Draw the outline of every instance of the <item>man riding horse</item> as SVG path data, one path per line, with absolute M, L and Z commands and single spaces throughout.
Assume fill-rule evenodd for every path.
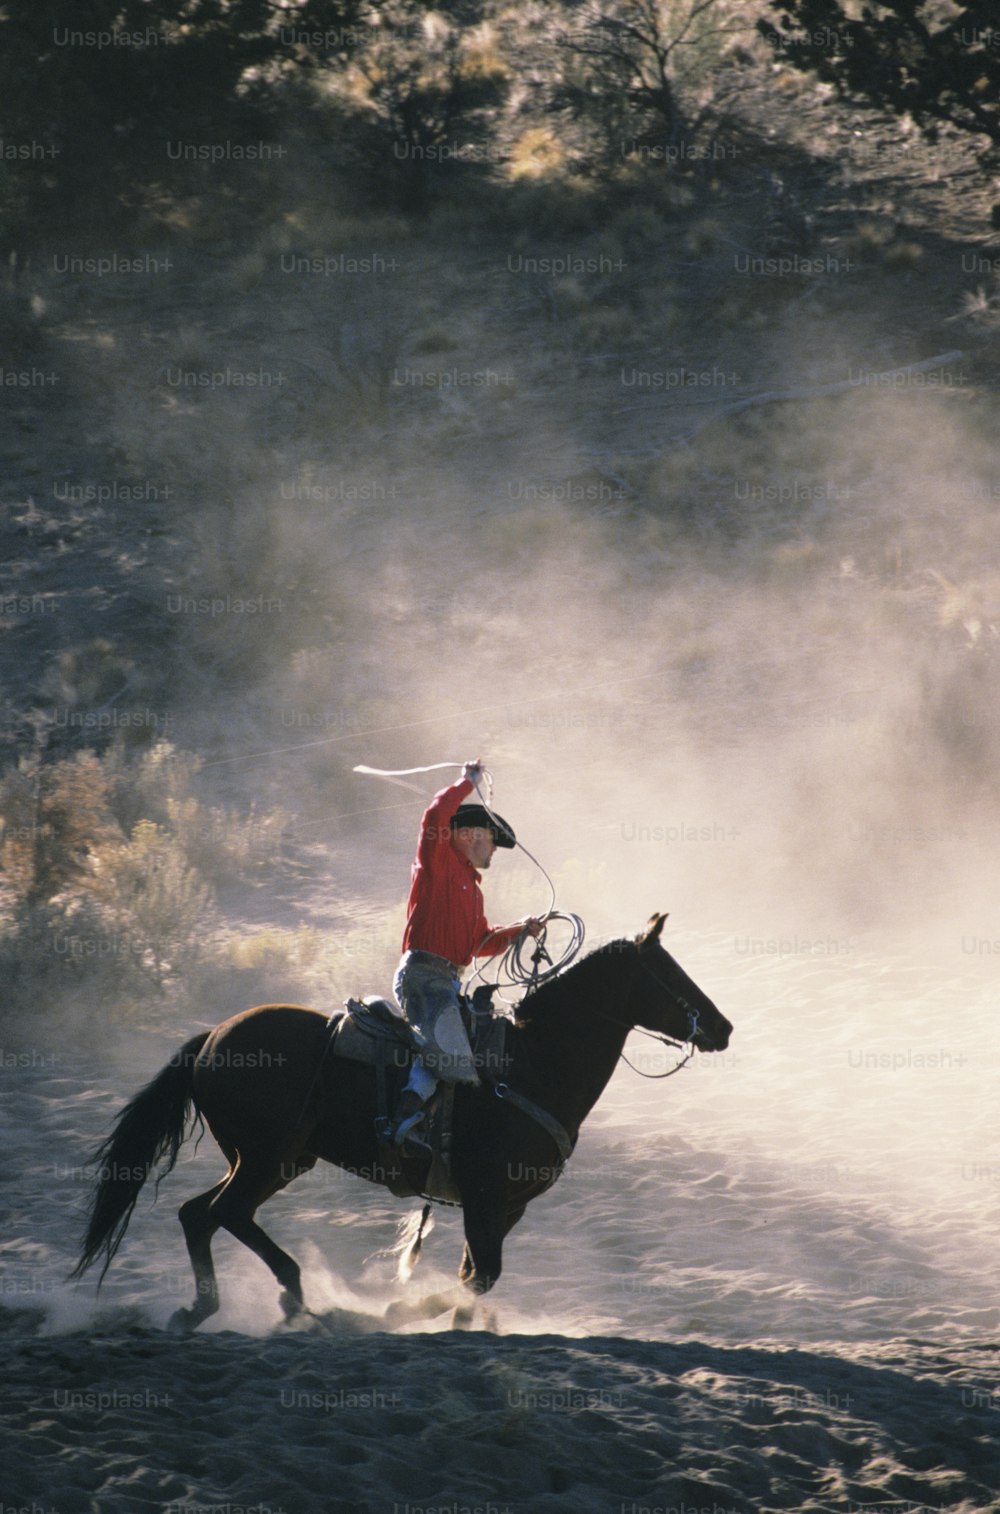
M 482 761 L 466 762 L 461 779 L 437 793 L 423 815 L 411 884 L 400 964 L 394 980 L 394 994 L 421 1047 L 400 1100 L 393 1139 L 396 1144 L 427 1148 L 418 1131 L 426 1105 L 440 1081 L 476 1084 L 479 1078 L 459 1007 L 460 973 L 476 956 L 491 957 L 507 949 L 523 931 L 537 938 L 543 923 L 534 916 L 500 929 L 487 924 L 480 885 L 481 871 L 488 868 L 497 847 L 513 849 L 516 839 L 508 823 L 479 804 L 463 803 L 483 777 Z

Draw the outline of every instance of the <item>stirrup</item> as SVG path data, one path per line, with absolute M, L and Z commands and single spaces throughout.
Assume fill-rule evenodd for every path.
M 403 1119 L 397 1127 L 393 1135 L 393 1145 L 401 1151 L 411 1150 L 431 1155 L 433 1150 L 418 1128 L 424 1121 L 425 1114 L 422 1108 L 411 1115 Z

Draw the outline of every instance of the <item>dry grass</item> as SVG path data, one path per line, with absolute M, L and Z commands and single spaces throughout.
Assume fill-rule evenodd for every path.
M 201 761 L 160 740 L 131 761 L 118 746 L 101 755 L 88 751 L 48 763 L 36 756 L 5 775 L 0 786 L 0 849 L 5 885 L 0 901 L 0 957 L 17 998 L 90 991 L 111 1009 L 126 1007 L 140 990 L 163 991 L 187 977 L 198 963 L 218 952 L 219 919 L 214 908 L 215 888 L 276 864 L 288 819 L 280 810 L 242 815 L 221 807 L 203 805 L 190 791 Z

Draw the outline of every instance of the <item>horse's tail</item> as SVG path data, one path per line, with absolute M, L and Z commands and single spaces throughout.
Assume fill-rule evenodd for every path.
M 397 1280 L 402 1283 L 408 1282 L 421 1253 L 425 1233 L 429 1234 L 434 1227 L 434 1220 L 431 1203 L 425 1203 L 421 1211 L 414 1211 L 398 1225 L 398 1241 L 391 1251 L 397 1255 Z
M 172 1056 L 168 1064 L 118 1115 L 113 1132 L 94 1155 L 98 1178 L 88 1227 L 83 1240 L 81 1257 L 70 1277 L 78 1277 L 104 1253 L 99 1287 L 123 1239 L 140 1192 L 152 1169 L 166 1157 L 167 1164 L 160 1176 L 171 1172 L 186 1134 L 192 1095 L 193 1064 L 211 1033 L 207 1031 L 192 1038 Z

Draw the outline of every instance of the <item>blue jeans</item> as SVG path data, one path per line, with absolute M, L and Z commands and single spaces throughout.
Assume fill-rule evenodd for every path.
M 433 1089 L 427 1086 L 438 1079 L 451 1083 L 479 1083 L 479 1078 L 459 1007 L 460 980 L 457 969 L 444 959 L 423 951 L 411 951 L 404 954 L 394 979 L 394 994 L 415 1035 L 420 1051 L 409 1085 L 426 1098 Z

